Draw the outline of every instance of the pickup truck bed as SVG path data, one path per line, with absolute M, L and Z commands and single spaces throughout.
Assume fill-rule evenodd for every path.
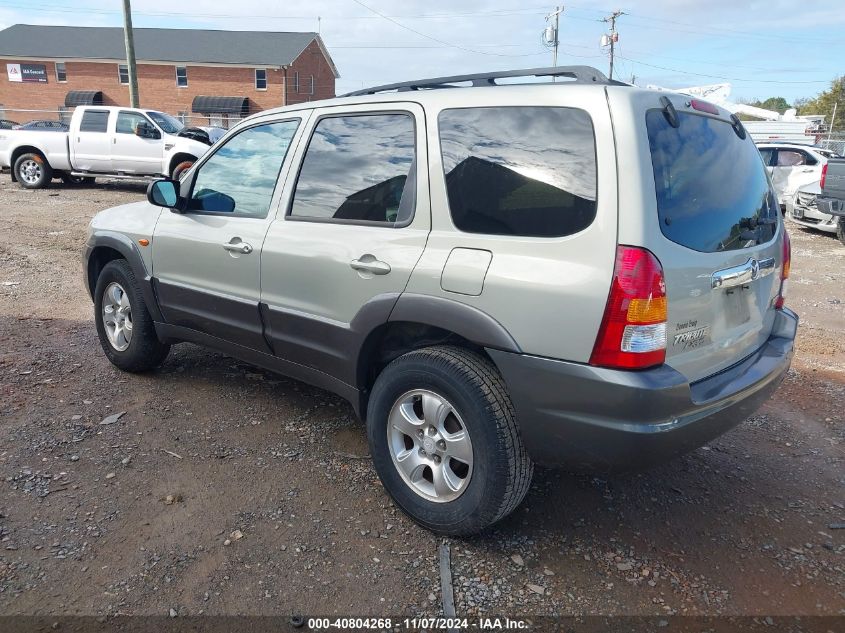
M 821 193 L 816 199 L 817 209 L 823 213 L 839 217 L 837 235 L 842 243 L 845 244 L 845 159 L 830 159 L 824 168 L 821 181 Z

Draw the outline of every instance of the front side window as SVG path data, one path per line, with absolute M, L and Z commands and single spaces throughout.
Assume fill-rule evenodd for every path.
M 404 225 L 413 217 L 415 190 L 414 176 L 415 142 L 414 122 L 411 114 L 381 114 L 351 115 L 324 118 L 317 124 L 305 154 L 296 187 L 290 213 L 293 218 L 308 218 L 339 221 L 361 221 L 392 225 Z
M 258 125 L 244 130 L 232 137 L 211 156 L 200 168 L 195 179 L 188 210 L 216 213 L 225 213 L 243 217 L 263 218 L 267 215 L 279 173 L 293 137 L 299 124 L 299 119 Z
M 597 182 L 594 134 L 591 119 L 584 110 L 562 107 L 481 107 L 446 110 L 439 115 L 441 148 L 451 217 L 458 230 L 471 233 L 539 237 L 560 237 L 581 231 L 592 223 L 596 214 L 596 194 Z
M 64 62 L 56 62 L 55 66 L 56 72 L 56 78 L 57 82 L 67 82 L 66 66 Z
M 255 88 L 258 90 L 267 90 L 267 80 L 266 69 L 255 69 Z
M 661 230 L 666 238 L 693 250 L 704 252 L 735 250 L 766 242 L 773 238 L 777 227 L 778 205 L 766 170 L 751 137 L 740 139 L 730 122 L 706 116 L 683 112 L 677 114 L 678 127 L 672 127 L 661 109 L 652 109 L 645 114 L 654 178 L 658 217 Z
M 119 64 L 118 69 L 119 83 L 125 85 L 129 85 L 129 74 L 127 65 Z
M 177 87 L 188 87 L 187 67 L 176 67 L 176 81 Z
M 87 110 L 83 114 L 79 129 L 82 132 L 92 132 L 103 133 L 107 132 L 109 111 Z
M 167 134 L 177 134 L 184 126 L 183 122 L 176 118 L 168 114 L 155 111 L 147 111 L 147 115 Z
M 116 133 L 121 134 L 134 134 L 138 125 L 142 123 L 150 123 L 143 115 L 133 112 L 120 111 L 118 115 L 116 123 Z

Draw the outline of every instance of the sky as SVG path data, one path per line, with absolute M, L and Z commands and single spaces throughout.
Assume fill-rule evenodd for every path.
M 617 8 L 625 13 L 617 21 L 618 40 L 614 77 L 639 84 L 676 88 L 727 82 L 732 84 L 731 101 L 782 96 L 789 101 L 813 96 L 826 89 L 833 78 L 844 73 L 845 43 L 845 3 L 841 0 L 600 0 L 565 3 L 560 19 L 559 65 L 587 64 L 608 73 L 608 50 L 600 46 L 600 39 L 610 26 L 600 20 Z M 390 82 L 465 73 L 552 65 L 552 51 L 541 42 L 546 16 L 555 6 L 532 0 L 290 0 L 239 0 L 235 3 L 218 0 L 193 0 L 189 3 L 174 3 L 170 0 L 132 0 L 134 27 L 206 28 L 236 30 L 319 31 L 340 71 L 337 94 Z M 17 23 L 92 26 L 122 26 L 121 0 L 47 0 L 39 4 L 17 0 L 0 0 L 0 29 Z

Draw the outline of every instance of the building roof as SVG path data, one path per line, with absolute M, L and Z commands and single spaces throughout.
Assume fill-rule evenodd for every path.
M 319 35 L 313 32 L 226 31 L 220 30 L 134 28 L 136 60 L 143 61 L 226 64 L 254 66 L 283 66 L 292 64 L 311 42 L 316 40 L 336 76 L 340 76 Z M 118 27 L 49 26 L 16 24 L 0 32 L 0 57 L 24 57 L 42 59 L 97 59 L 122 60 L 126 58 L 123 29 Z

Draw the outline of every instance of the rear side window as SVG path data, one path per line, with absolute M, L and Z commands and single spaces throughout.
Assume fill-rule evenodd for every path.
M 582 110 L 562 107 L 483 107 L 446 110 L 439 115 L 439 129 L 446 184 L 452 220 L 459 230 L 471 233 L 541 237 L 557 237 L 569 235 L 585 229 L 595 219 L 597 182 L 594 133 L 590 116 Z
M 109 111 L 86 110 L 83 114 L 79 129 L 83 132 L 101 132 L 105 133 L 107 131 Z
M 660 109 L 647 111 L 646 118 L 655 184 L 657 207 L 661 231 L 670 240 L 697 251 L 714 252 L 741 249 L 772 240 L 777 226 L 777 203 L 759 152 L 750 137 L 743 140 L 736 135 L 730 123 L 713 118 L 689 113 L 678 113 L 679 128 L 672 127 Z
M 301 168 L 290 213 L 291 217 L 339 221 L 369 222 L 395 226 L 407 224 L 413 216 L 415 192 L 414 173 L 415 146 L 413 117 L 409 114 L 376 114 L 329 117 L 319 121 L 310 140 Z

